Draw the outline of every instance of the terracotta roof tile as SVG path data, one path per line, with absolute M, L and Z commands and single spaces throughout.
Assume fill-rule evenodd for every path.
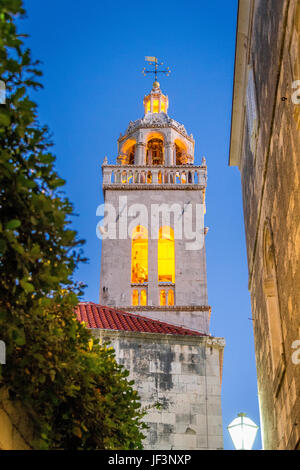
M 136 314 L 126 312 L 110 307 L 99 305 L 92 302 L 80 302 L 75 308 L 75 310 L 77 317 L 80 322 L 85 322 L 88 328 L 95 328 L 116 330 L 123 331 L 131 331 L 151 333 L 156 333 L 177 335 L 200 336 L 207 336 L 203 333 L 202 333 L 156 320 Z

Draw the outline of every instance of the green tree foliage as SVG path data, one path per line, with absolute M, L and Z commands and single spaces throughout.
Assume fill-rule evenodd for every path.
M 0 0 L 0 78 L 6 85 L 6 103 L 0 106 L 0 339 L 5 341 L 7 349 L 7 363 L 0 369 L 0 385 L 8 388 L 11 398 L 20 401 L 34 424 L 38 437 L 35 446 L 39 448 L 90 449 L 128 449 L 141 448 L 144 412 L 141 408 L 139 398 L 128 379 L 128 372 L 116 363 L 113 349 L 106 345 L 92 344 L 91 333 L 74 317 L 74 308 L 81 293 L 81 286 L 74 283 L 73 274 L 79 262 L 83 261 L 81 249 L 82 241 L 77 239 L 77 234 L 69 228 L 72 206 L 59 188 L 65 183 L 57 174 L 53 165 L 55 158 L 50 151 L 51 143 L 47 127 L 39 124 L 37 117 L 37 107 L 30 97 L 33 90 L 40 88 L 38 63 L 32 60 L 30 51 L 24 47 L 23 40 L 17 33 L 15 19 L 25 14 L 21 0 Z

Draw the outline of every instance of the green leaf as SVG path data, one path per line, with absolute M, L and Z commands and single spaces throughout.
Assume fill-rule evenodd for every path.
M 17 219 L 13 219 L 11 220 L 6 224 L 5 228 L 9 230 L 15 229 L 19 227 L 21 225 L 21 221 Z
M 28 281 L 22 280 L 21 279 L 20 284 L 26 293 L 30 293 L 34 291 L 35 290 L 33 284 L 29 283 Z
M 51 162 L 55 161 L 55 157 L 53 155 L 49 154 L 44 154 L 46 155 L 40 155 L 39 158 L 40 162 L 46 164 L 53 163 Z
M 14 336 L 15 344 L 18 346 L 22 346 L 26 343 L 26 339 L 24 330 L 20 329 L 15 329 L 14 332 Z

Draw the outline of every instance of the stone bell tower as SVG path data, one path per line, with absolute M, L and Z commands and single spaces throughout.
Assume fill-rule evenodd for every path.
M 156 79 L 150 92 L 143 100 L 144 114 L 142 118 L 130 123 L 126 131 L 118 140 L 118 155 L 114 164 L 109 164 L 106 157 L 102 166 L 103 174 L 103 188 L 105 203 L 105 213 L 100 230 L 103 236 L 102 247 L 100 293 L 100 304 L 113 307 L 208 334 L 209 330 L 210 307 L 208 307 L 205 247 L 204 238 L 205 233 L 204 220 L 207 171 L 204 157 L 200 166 L 194 165 L 194 137 L 187 133 L 184 126 L 168 116 L 168 97 L 161 92 L 160 85 Z

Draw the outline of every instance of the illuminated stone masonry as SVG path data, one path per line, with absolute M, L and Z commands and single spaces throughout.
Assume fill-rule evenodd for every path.
M 106 156 L 102 165 L 103 175 L 104 210 L 97 215 L 104 215 L 104 219 L 97 228 L 97 234 L 102 236 L 100 291 L 100 304 L 120 312 L 130 312 L 130 322 L 135 318 L 146 318 L 194 331 L 196 336 L 180 336 L 173 334 L 160 334 L 142 331 L 129 332 L 117 327 L 93 328 L 95 335 L 112 341 L 118 359 L 129 371 L 144 405 L 162 402 L 163 411 L 149 410 L 146 420 L 150 427 L 144 445 L 146 449 L 218 449 L 223 447 L 221 406 L 221 385 L 224 338 L 213 338 L 209 331 L 211 309 L 208 304 L 207 291 L 205 236 L 208 230 L 204 225 L 207 170 L 205 158 L 201 160 L 201 165 L 194 165 L 194 140 L 192 135 L 188 135 L 184 127 L 168 116 L 168 97 L 161 92 L 159 83 L 155 80 L 152 90 L 144 99 L 144 117 L 130 123 L 124 135 L 119 137 L 117 164 L 109 164 Z

